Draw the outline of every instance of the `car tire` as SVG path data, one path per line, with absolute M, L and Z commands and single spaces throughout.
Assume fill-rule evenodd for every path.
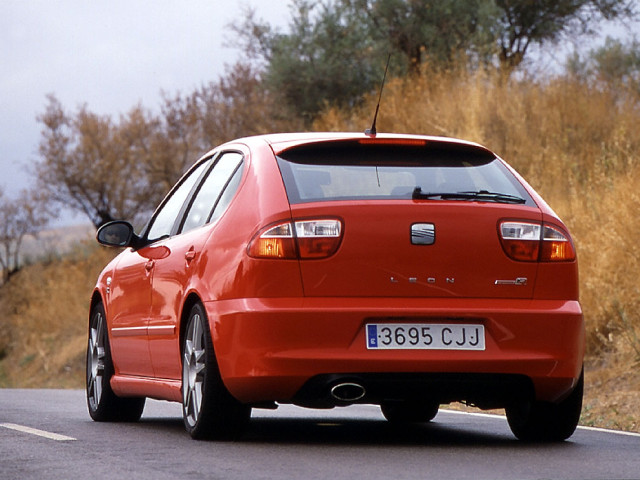
M 389 421 L 395 423 L 425 423 L 431 421 L 437 415 L 439 407 L 438 403 L 426 401 L 428 402 L 390 402 L 381 404 L 381 410 L 384 417 Z
M 92 419 L 96 421 L 115 421 L 134 422 L 140 420 L 145 404 L 145 398 L 128 398 L 118 397 L 111 388 L 110 381 L 114 373 L 114 368 L 111 355 L 104 306 L 99 302 L 91 311 L 86 359 L 86 391 L 88 410 Z
M 568 439 L 574 432 L 578 425 L 582 408 L 584 385 L 584 371 L 583 371 L 574 389 L 568 397 L 558 403 L 526 400 L 514 403 L 506 408 L 506 414 L 509 425 L 514 435 L 520 440 L 534 442 L 559 442 Z
M 220 374 L 215 355 L 208 322 L 204 309 L 199 303 L 191 308 L 182 344 L 183 370 L 182 368 L 183 418 L 186 429 L 193 439 L 207 439 L 230 440 L 237 439 L 243 432 L 250 419 L 251 407 L 242 404 L 235 399 L 225 387 Z

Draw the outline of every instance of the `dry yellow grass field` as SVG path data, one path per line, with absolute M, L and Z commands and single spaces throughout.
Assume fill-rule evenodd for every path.
M 587 328 L 586 396 L 582 424 L 640 431 L 640 290 L 637 279 L 640 272 L 640 192 L 640 98 L 635 94 L 582 83 L 564 76 L 540 82 L 525 80 L 506 82 L 480 72 L 471 74 L 464 72 L 434 73 L 425 71 L 419 79 L 390 81 L 385 88 L 377 130 L 455 136 L 482 143 L 506 159 L 539 191 L 570 227 L 576 243 L 580 266 L 581 297 Z M 115 252 L 86 244 L 60 260 L 26 267 L 0 289 L 0 387 L 84 387 L 84 355 L 89 296 L 97 274 Z M 347 111 L 330 109 L 314 124 L 315 129 L 363 131 L 370 123 L 377 94 L 361 108 Z
M 92 290 L 99 272 L 114 254 L 116 250 L 108 250 L 85 241 L 61 258 L 33 264 L 24 268 L 12 277 L 10 282 L 0 289 L 0 386 L 7 387 L 42 388 L 81 388 L 84 384 L 84 366 L 88 321 L 88 306 Z

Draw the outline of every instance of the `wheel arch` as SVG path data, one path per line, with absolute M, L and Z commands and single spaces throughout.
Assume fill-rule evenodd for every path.
M 182 359 L 183 350 L 182 352 L 184 338 L 188 321 L 190 312 L 193 306 L 199 303 L 203 306 L 203 303 L 201 299 L 195 292 L 191 292 L 186 298 L 183 305 L 180 317 L 179 326 L 179 336 L 180 354 Z
M 104 309 L 105 307 L 105 321 L 107 320 L 106 317 L 106 306 L 103 298 L 101 294 L 98 290 L 95 290 L 92 295 L 90 303 L 89 314 L 89 323 L 91 320 L 91 316 L 94 309 L 99 303 L 102 303 L 103 307 Z

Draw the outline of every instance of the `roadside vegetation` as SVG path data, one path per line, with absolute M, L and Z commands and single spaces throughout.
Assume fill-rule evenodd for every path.
M 579 258 L 581 299 L 587 326 L 587 388 L 582 423 L 640 431 L 640 285 L 636 277 L 640 271 L 640 216 L 640 156 L 640 130 L 640 97 L 637 91 L 623 91 L 601 84 L 591 84 L 568 74 L 540 81 L 523 80 L 506 84 L 484 72 L 456 72 L 426 73 L 410 82 L 400 79 L 392 80 L 385 89 L 377 131 L 397 131 L 461 137 L 484 144 L 504 158 L 525 177 L 563 219 L 572 232 Z M 313 125 L 320 130 L 360 130 L 370 122 L 377 97 L 372 95 L 367 105 L 358 110 L 330 110 Z
M 600 47 L 568 58 L 563 71 L 552 75 L 535 75 L 520 66 L 527 52 L 506 50 L 508 35 L 498 35 L 489 42 L 480 34 L 489 30 L 469 32 L 455 41 L 456 55 L 439 43 L 431 57 L 423 43 L 396 55 L 383 93 L 377 131 L 454 136 L 482 143 L 503 157 L 538 190 L 571 229 L 579 256 L 581 297 L 587 328 L 586 392 L 582 424 L 640 431 L 640 285 L 637 278 L 640 267 L 640 156 L 640 47 L 635 40 L 625 43 L 609 39 Z M 358 58 L 366 83 L 348 97 L 338 84 L 335 96 L 316 102 L 322 76 L 297 75 L 294 84 L 287 72 L 307 72 L 310 66 L 302 60 L 320 57 L 327 69 L 340 52 L 330 55 L 328 40 L 355 5 L 371 14 L 366 21 L 380 24 L 375 7 L 391 7 L 392 1 L 354 1 L 322 2 L 319 13 L 307 1 L 292 1 L 292 25 L 288 36 L 256 21 L 249 11 L 246 21 L 255 42 L 244 42 L 254 63 L 230 67 L 224 77 L 189 94 L 167 95 L 158 115 L 138 106 L 117 120 L 90 112 L 86 106 L 70 112 L 51 96 L 41 117 L 43 132 L 36 180 L 54 187 L 50 200 L 82 212 L 96 226 L 114 217 L 142 221 L 184 169 L 208 148 L 227 140 L 249 134 L 303 129 L 362 131 L 370 126 L 384 62 L 369 64 Z M 95 277 L 115 252 L 85 241 L 68 254 L 22 265 L 15 261 L 0 290 L 0 387 L 83 387 L 88 302 Z M 380 39 L 357 29 L 357 39 L 378 52 Z M 498 17 L 504 9 L 485 11 L 486 18 L 469 20 L 466 29 Z M 562 29 L 549 37 L 530 40 L 543 45 L 563 40 Z M 609 1 L 596 4 L 630 8 L 633 3 Z M 287 48 L 317 48 L 289 56 Z M 565 2 L 521 2 L 542 7 Z M 82 165 L 93 165 L 93 175 L 83 173 Z M 347 37 L 331 45 L 349 47 Z M 127 175 L 103 175 L 115 168 Z M 39 223 L 22 235 L 30 235 L 43 225 Z M 303 63 L 296 66 L 285 62 L 289 58 Z M 593 9 L 575 15 L 597 15 Z M 519 2 L 488 2 L 494 6 Z M 299 94 L 314 102 L 302 103 Z M 420 4 L 396 0 L 396 4 Z M 347 84 L 354 79 L 338 77 Z

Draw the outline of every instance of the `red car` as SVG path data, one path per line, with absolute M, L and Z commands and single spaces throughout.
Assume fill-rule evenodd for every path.
M 101 272 L 91 300 L 87 362 L 87 396 L 90 415 L 96 421 L 139 420 L 146 397 L 182 402 L 186 430 L 195 438 L 236 438 L 249 421 L 251 408 L 274 408 L 281 402 L 319 409 L 363 403 L 380 405 L 386 419 L 396 422 L 427 422 L 436 415 L 439 405 L 459 401 L 484 409 L 505 408 L 510 429 L 519 439 L 559 441 L 573 434 L 581 412 L 583 389 L 584 322 L 578 298 L 578 270 L 574 246 L 567 228 L 539 195 L 506 163 L 481 145 L 448 138 L 404 135 L 337 133 L 306 133 L 256 136 L 225 143 L 202 157 L 171 190 L 140 235 L 124 220 L 106 224 L 97 233 L 99 243 L 126 248 Z

